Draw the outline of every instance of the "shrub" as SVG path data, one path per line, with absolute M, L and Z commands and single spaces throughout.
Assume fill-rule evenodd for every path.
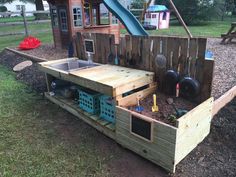
M 0 12 L 7 12 L 7 7 L 3 6 L 0 6 Z

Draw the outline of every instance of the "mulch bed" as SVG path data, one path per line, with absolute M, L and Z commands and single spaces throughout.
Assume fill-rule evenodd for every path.
M 17 79 L 22 81 L 28 85 L 31 88 L 35 90 L 40 93 L 47 91 L 46 90 L 46 86 L 45 77 L 44 73 L 38 70 L 37 68 L 37 64 L 35 63 L 33 63 L 33 65 L 29 67 L 28 67 L 23 70 L 19 72 L 16 72 L 16 77 Z M 11 69 L 16 65 L 21 62 L 25 61 L 25 59 L 11 52 L 4 50 L 4 51 L 0 53 L 0 64 L 5 66 Z
M 44 59 L 48 60 L 63 59 L 68 57 L 68 53 L 66 49 L 57 49 L 53 46 L 55 45 L 49 44 L 44 44 L 39 47 L 35 49 L 29 50 L 21 50 L 16 47 L 15 48 L 11 48 L 17 50 L 21 52 L 35 56 L 40 58 L 44 58 Z

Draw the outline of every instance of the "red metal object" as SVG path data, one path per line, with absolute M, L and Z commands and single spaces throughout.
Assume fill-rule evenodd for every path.
M 36 48 L 40 46 L 41 45 L 41 41 L 38 39 L 34 37 L 30 36 L 26 38 L 19 44 L 19 49 L 24 50 L 28 50 Z

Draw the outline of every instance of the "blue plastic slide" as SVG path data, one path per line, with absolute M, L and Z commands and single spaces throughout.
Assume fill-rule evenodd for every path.
M 123 24 L 131 35 L 142 36 L 147 36 L 148 34 L 137 19 L 135 18 L 133 14 L 119 3 L 118 0 L 103 0 L 104 4 L 112 14 L 116 16 Z

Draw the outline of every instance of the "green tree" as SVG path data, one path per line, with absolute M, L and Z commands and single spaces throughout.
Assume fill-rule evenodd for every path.
M 131 9 L 143 9 L 144 7 L 144 5 L 146 1 L 144 0 L 133 0 L 130 6 Z M 142 12 L 140 11 L 133 11 L 133 13 L 132 11 L 133 15 L 137 17 L 141 15 Z
M 144 5 L 144 3 L 147 1 L 143 0 L 133 0 L 131 4 L 131 8 L 134 9 L 143 9 Z
M 0 12 L 7 12 L 7 8 L 4 6 L 0 6 Z
M 209 20 L 209 18 L 210 18 L 214 11 L 214 5 L 213 0 L 175 0 L 173 1 L 182 17 L 186 23 L 187 24 L 189 25 L 196 24 L 202 21 Z M 164 4 L 168 7 L 170 8 L 168 1 L 169 0 L 156 0 L 155 3 L 158 4 Z

